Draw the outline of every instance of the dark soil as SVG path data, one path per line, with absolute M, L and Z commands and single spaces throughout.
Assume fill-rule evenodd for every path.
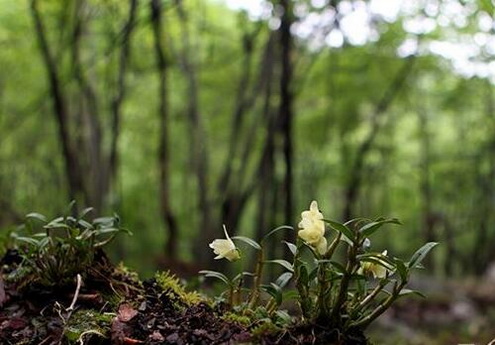
M 300 325 L 285 329 L 270 328 L 253 336 L 253 329 L 260 324 L 245 325 L 222 318 L 226 311 L 219 309 L 214 309 L 205 302 L 189 304 L 172 291 L 166 290 L 154 279 L 142 282 L 137 279 L 136 275 L 118 267 L 113 266 L 102 252 L 98 253 L 95 264 L 85 272 L 80 292 L 76 292 L 76 281 L 69 285 L 48 287 L 24 281 L 14 281 L 6 278 L 18 269 L 21 259 L 16 251 L 8 251 L 1 261 L 2 271 L 0 278 L 0 344 L 31 345 L 80 344 L 115 344 L 119 345 L 138 344 L 222 344 L 258 343 L 268 345 L 275 344 L 367 344 L 366 340 L 360 332 L 344 339 L 337 331 L 309 325 Z M 69 307 L 75 299 L 74 308 Z

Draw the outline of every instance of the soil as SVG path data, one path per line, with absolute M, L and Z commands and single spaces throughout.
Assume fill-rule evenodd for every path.
M 141 282 L 134 273 L 111 264 L 103 252 L 98 253 L 94 265 L 85 273 L 78 292 L 76 280 L 70 285 L 48 287 L 24 281 L 13 282 L 8 277 L 18 269 L 21 259 L 16 251 L 10 249 L 1 261 L 2 271 L 0 278 L 0 344 L 30 345 L 81 344 L 115 344 L 119 345 L 140 344 L 279 344 L 367 344 L 365 337 L 358 332 L 353 336 L 343 339 L 336 331 L 309 325 L 299 325 L 284 329 L 268 326 L 265 331 L 260 331 L 260 325 L 249 325 L 232 321 L 225 317 L 227 311 L 219 307 L 213 308 L 206 301 L 191 303 L 182 298 L 171 289 L 166 289 L 155 279 Z M 258 330 L 254 336 L 256 326 Z

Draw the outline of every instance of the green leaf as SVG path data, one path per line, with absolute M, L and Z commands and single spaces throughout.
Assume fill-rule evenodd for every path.
M 276 279 L 275 284 L 281 287 L 281 288 L 285 287 L 292 277 L 293 277 L 293 273 L 291 272 L 286 272 L 282 274 Z
M 272 230 L 262 237 L 261 242 L 263 243 L 267 238 L 271 236 L 277 232 L 281 230 L 294 230 L 293 227 L 285 225 L 281 226 L 280 226 Z
M 18 236 L 14 234 L 12 234 L 12 238 L 13 236 L 16 241 L 17 241 L 26 243 L 36 247 L 40 246 L 39 245 L 40 241 L 37 240 L 33 238 L 29 237 L 24 237 Z
M 278 264 L 282 266 L 288 270 L 288 271 L 293 272 L 294 272 L 293 265 L 289 262 L 285 260 L 277 259 L 279 260 L 268 260 L 263 262 L 266 263 L 273 263 Z
M 79 219 L 78 222 L 78 224 L 82 226 L 83 228 L 88 229 L 92 229 L 93 227 L 93 225 L 86 221 L 82 219 Z
M 324 259 L 326 260 L 318 260 L 317 262 L 318 264 L 323 263 L 328 263 L 332 265 L 337 271 L 341 273 L 345 273 L 346 271 L 345 267 L 343 265 L 336 261 L 332 260 Z
M 331 220 L 327 220 L 326 219 L 322 220 L 329 224 L 331 228 L 339 232 L 340 232 L 352 242 L 354 243 L 355 241 L 355 235 L 352 230 L 345 225 Z
M 290 290 L 288 291 L 283 293 L 283 299 L 286 300 L 296 300 L 300 298 L 299 294 L 297 290 Z
M 400 277 L 403 282 L 407 281 L 408 277 L 408 268 L 402 260 L 398 259 L 394 259 L 394 263 L 398 273 Z
M 273 283 L 270 283 L 270 285 L 261 285 L 260 288 L 264 291 L 271 295 L 275 300 L 277 305 L 279 305 L 282 303 L 283 297 L 282 289 L 277 285 Z
M 38 220 L 44 223 L 47 223 L 47 220 L 45 216 L 39 213 L 30 213 L 26 215 L 27 220 L 28 219 L 33 219 Z
M 438 245 L 438 243 L 436 242 L 428 242 L 420 248 L 412 255 L 408 265 L 409 268 L 418 268 L 418 265 L 420 265 L 422 261 L 425 257 L 434 247 Z
M 416 290 L 406 289 L 402 289 L 399 293 L 399 297 L 409 296 L 410 295 L 415 295 L 419 296 L 423 298 L 426 298 L 426 296 L 420 292 Z
M 84 218 L 85 216 L 94 210 L 94 208 L 93 207 L 89 207 L 85 209 L 84 209 L 79 216 L 80 219 Z
M 96 218 L 93 220 L 93 224 L 97 225 L 101 225 L 106 224 L 112 225 L 115 219 L 114 217 L 98 217 L 100 218 Z
M 247 244 L 257 250 L 261 250 L 261 246 L 255 241 L 247 237 L 241 236 L 235 236 L 230 239 L 234 240 L 238 240 Z
M 359 231 L 364 237 L 368 237 L 370 236 L 385 224 L 396 224 L 400 225 L 401 224 L 399 220 L 395 218 L 390 218 L 392 219 L 385 219 L 372 222 L 365 225 L 359 229 Z
M 299 265 L 297 269 L 298 271 L 297 275 L 299 282 L 297 283 L 300 283 L 305 286 L 307 286 L 309 282 L 309 276 L 307 268 L 305 265 L 301 264 L 302 265 Z
M 232 285 L 231 284 L 228 278 L 223 274 L 219 272 L 210 270 L 202 270 L 198 272 L 208 278 L 215 278 L 220 280 L 224 282 L 225 284 L 230 285 Z
M 286 244 L 293 255 L 296 255 L 297 251 L 297 246 L 295 244 L 285 241 L 281 241 Z
M 62 228 L 69 229 L 70 227 L 70 226 L 64 223 L 57 222 L 53 222 L 53 221 L 48 224 L 44 226 L 43 227 L 43 228 L 48 229 Z

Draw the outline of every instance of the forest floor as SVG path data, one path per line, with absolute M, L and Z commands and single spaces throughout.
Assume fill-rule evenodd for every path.
M 307 325 L 299 325 L 283 328 L 277 327 L 270 319 L 245 323 L 243 318 L 228 312 L 220 302 L 214 309 L 200 294 L 186 291 L 175 276 L 165 272 L 143 282 L 138 279 L 136 274 L 128 271 L 122 266 L 114 267 L 103 252 L 99 252 L 94 264 L 83 279 L 76 279 L 65 287 L 54 285 L 50 287 L 25 279 L 12 279 L 18 272 L 17 268 L 22 259 L 16 251 L 9 250 L 1 261 L 2 271 L 0 278 L 0 344 L 31 345 L 80 344 L 102 345 L 111 344 L 123 345 L 142 344 L 290 344 L 336 344 L 333 340 L 340 335 L 333 330 Z M 339 344 L 368 344 L 366 338 L 360 333 L 351 335 Z
M 141 282 L 135 274 L 120 266 L 112 266 L 102 251 L 89 272 L 84 278 L 65 287 L 55 286 L 50 288 L 28 281 L 9 283 L 21 259 L 15 251 L 8 251 L 1 261 L 2 273 L 0 280 L 0 344 L 32 345 L 71 344 L 239 344 L 243 343 L 280 344 L 330 344 L 334 335 L 328 330 L 305 326 L 300 326 L 282 330 L 265 323 L 247 324 L 235 319 L 220 305 L 214 308 L 204 302 L 198 294 L 186 291 L 173 276 L 166 274 Z M 404 300 L 382 317 L 370 332 L 372 342 L 377 345 L 396 344 L 488 344 L 495 336 L 495 297 L 493 285 L 472 284 L 442 286 L 432 290 L 428 299 Z M 355 338 L 346 340 L 345 344 L 366 344 L 366 339 L 359 335 Z

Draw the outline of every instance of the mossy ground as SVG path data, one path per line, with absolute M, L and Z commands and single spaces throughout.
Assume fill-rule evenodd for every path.
M 20 262 L 16 252 L 8 251 L 2 261 L 2 278 L 0 286 L 0 343 L 17 345 L 82 344 L 104 345 L 109 344 L 307 344 L 367 344 L 366 339 L 359 333 L 343 336 L 333 330 L 309 325 L 284 326 L 269 318 L 257 318 L 234 314 L 220 304 L 215 304 L 195 292 L 187 291 L 177 278 L 168 272 L 157 273 L 153 279 L 141 282 L 135 274 L 122 266 L 113 266 L 103 253 L 99 253 L 98 259 L 85 275 L 78 292 L 76 280 L 62 286 L 43 286 L 25 281 L 31 278 L 27 274 L 22 281 L 5 279 L 19 267 Z

